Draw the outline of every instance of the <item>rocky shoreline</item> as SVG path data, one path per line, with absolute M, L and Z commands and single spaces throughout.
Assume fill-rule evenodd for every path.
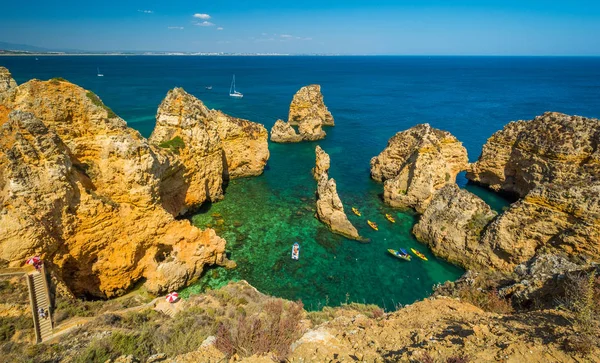
M 600 120 L 548 112 L 529 121 L 512 122 L 490 137 L 477 161 L 469 165 L 466 150 L 453 135 L 424 123 L 397 133 L 370 163 L 371 178 L 383 183 L 383 202 L 395 208 L 413 208 L 421 215 L 412 233 L 438 256 L 469 270 L 460 280 L 438 287 L 432 297 L 390 313 L 357 304 L 310 314 L 299 304 L 264 296 L 246 283 L 230 284 L 227 288 L 192 299 L 171 319 L 192 315 L 211 319 L 202 342 L 196 341 L 190 350 L 169 356 L 176 361 L 216 361 L 227 359 L 311 361 L 431 361 L 465 357 L 477 361 L 598 361 L 600 324 L 597 320 L 600 280 L 596 280 L 600 255 Z M 146 140 L 88 90 L 61 79 L 16 84 L 7 69 L 0 67 L 0 261 L 3 267 L 19 267 L 28 256 L 41 255 L 59 292 L 66 296 L 111 298 L 125 294 L 140 280 L 149 293 L 160 294 L 182 288 L 197 280 L 209 265 L 236 267 L 225 255 L 225 241 L 210 228 L 200 229 L 178 218 L 205 203 L 224 199 L 223 186 L 230 179 L 261 175 L 269 158 L 268 133 L 263 125 L 208 109 L 201 101 L 180 88 L 170 90 L 158 108 L 154 133 Z M 321 126 L 334 126 L 318 85 L 305 86 L 293 97 L 287 124 L 279 119 L 271 131 L 272 142 L 316 141 L 326 136 Z M 334 179 L 329 179 L 330 156 L 317 145 L 313 175 L 317 183 L 316 216 L 334 232 L 351 239 L 362 239 L 345 214 Z M 480 198 L 456 186 L 456 175 L 465 170 L 470 181 L 520 198 L 501 213 L 496 213 Z M 236 341 L 274 318 L 285 326 L 278 336 L 287 336 L 279 345 L 253 350 Z M 104 341 L 121 329 L 137 340 L 134 326 L 96 321 L 85 344 L 72 349 L 75 355 L 89 342 Z M 160 315 L 145 320 L 164 323 L 170 318 Z M 54 361 L 70 361 L 74 356 L 57 354 Z M 150 361 L 147 353 L 155 352 L 159 342 L 142 353 L 145 360 Z M 134 354 L 114 361 L 136 361 Z

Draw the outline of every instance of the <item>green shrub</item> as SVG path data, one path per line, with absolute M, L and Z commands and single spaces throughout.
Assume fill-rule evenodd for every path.
M 185 148 L 185 144 L 183 140 L 180 136 L 177 136 L 172 139 L 167 141 L 165 141 L 159 144 L 160 147 L 168 149 L 173 152 L 177 154 L 179 154 L 180 150 L 184 148 Z
M 109 107 L 105 105 L 97 95 L 91 91 L 86 91 L 86 95 L 92 102 L 96 106 L 104 108 L 107 112 L 108 119 L 109 118 L 113 118 L 118 117 Z

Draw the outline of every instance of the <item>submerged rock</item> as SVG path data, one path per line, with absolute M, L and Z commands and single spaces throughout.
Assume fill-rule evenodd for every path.
M 435 194 L 429 205 L 413 229 L 413 233 L 418 240 L 427 244 L 437 256 L 462 266 L 467 269 L 473 269 L 486 268 L 490 259 L 495 258 L 491 246 L 480 243 L 481 234 L 485 227 L 496 215 L 486 203 L 474 194 L 460 188 L 453 183 L 445 186 Z
M 448 132 L 433 128 L 428 124 L 420 124 L 409 129 L 398 133 L 390 139 L 385 149 L 377 156 L 371 159 L 371 177 L 377 181 L 384 182 L 384 201 L 394 207 L 410 207 L 416 209 L 420 214 L 424 211 L 437 190 L 448 184 L 454 184 L 458 173 L 467 168 L 468 162 L 466 150 L 458 140 Z
M 16 82 L 12 77 L 11 73 L 10 72 L 7 68 L 0 66 L 0 93 L 4 92 L 12 88 L 18 87 Z
M 0 259 L 8 261 L 11 267 L 21 266 L 28 257 L 40 254 L 52 273 L 77 295 L 108 297 L 120 295 L 142 278 L 146 286 L 153 294 L 178 289 L 197 279 L 207 264 L 225 264 L 225 241 L 212 230 L 200 230 L 185 220 L 178 220 L 163 207 L 165 191 L 189 184 L 190 180 L 178 179 L 178 171 L 184 167 L 173 154 L 152 145 L 137 132 L 131 129 L 93 93 L 68 82 L 55 80 L 47 82 L 32 80 L 0 95 L 0 203 Z
M 279 143 L 291 143 L 298 142 L 302 141 L 302 136 L 298 134 L 290 124 L 285 122 L 281 120 L 277 120 L 272 128 L 270 133 L 271 141 Z
M 360 239 L 358 232 L 354 226 L 350 222 L 345 214 L 343 205 L 338 195 L 336 183 L 333 178 L 329 179 L 328 172 L 330 163 L 329 155 L 322 150 L 318 145 L 316 148 L 316 165 L 313 171 L 313 175 L 317 183 L 317 200 L 316 204 L 317 210 L 317 218 L 325 224 L 334 232 L 342 235 L 348 238 L 355 239 Z
M 314 124 L 317 119 L 321 125 L 330 126 L 334 126 L 334 119 L 324 103 L 320 85 L 313 84 L 313 85 L 304 86 L 295 94 L 290 105 L 288 120 L 289 124 L 299 126 L 306 121 L 310 121 Z
M 546 113 L 530 121 L 519 121 L 510 123 L 491 137 L 486 144 L 478 161 L 471 166 L 467 178 L 495 190 L 515 194 L 522 198 L 495 220 L 484 233 L 482 243 L 493 246 L 504 262 L 496 267 L 511 269 L 517 264 L 527 261 L 541 249 L 574 255 L 583 254 L 598 258 L 600 254 L 600 162 L 598 147 L 600 140 L 600 120 L 575 116 L 570 116 L 558 113 Z

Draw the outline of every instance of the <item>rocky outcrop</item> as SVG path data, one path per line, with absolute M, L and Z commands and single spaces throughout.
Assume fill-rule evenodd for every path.
M 598 143 L 600 136 L 600 120 L 549 112 L 528 121 L 511 122 L 488 139 L 477 162 L 471 165 L 467 175 L 468 179 L 480 184 L 488 186 L 492 190 L 515 194 L 520 197 L 524 197 L 537 186 L 547 183 L 556 183 L 586 180 L 589 176 L 596 178 L 600 176 L 600 155 L 598 149 Z
M 468 162 L 466 150 L 458 140 L 448 132 L 433 128 L 428 124 L 420 124 L 397 134 L 390 139 L 386 148 L 377 156 L 371 159 L 371 178 L 384 183 L 384 201 L 394 207 L 410 207 L 415 209 L 420 213 L 424 212 L 436 191 L 448 184 L 454 184 L 458 173 L 467 168 Z
M 413 233 L 418 240 L 427 244 L 436 255 L 451 262 L 462 266 L 467 269 L 484 269 L 488 267 L 490 259 L 495 258 L 491 246 L 480 243 L 480 238 L 485 227 L 496 215 L 486 203 L 474 194 L 460 188 L 454 184 L 448 184 L 438 191 L 433 198 L 417 224 L 413 227 Z
M 263 125 L 229 116 L 219 111 L 209 109 L 198 99 L 181 88 L 170 90 L 158 109 L 156 126 L 149 140 L 156 145 L 169 148 L 177 154 L 185 168 L 184 177 L 190 181 L 190 187 L 186 191 L 185 206 L 197 206 L 206 201 L 216 201 L 222 198 L 222 181 L 232 178 L 261 175 L 269 157 L 268 144 L 268 134 Z
M 343 205 L 338 195 L 337 190 L 336 183 L 333 178 L 329 179 L 328 173 L 330 164 L 330 160 L 329 155 L 322 150 L 318 145 L 315 150 L 316 154 L 316 165 L 313 171 L 313 175 L 317 183 L 317 200 L 316 204 L 317 208 L 317 218 L 325 224 L 334 232 L 342 235 L 348 238 L 355 239 L 360 239 L 358 232 L 354 226 L 350 222 L 345 214 Z
M 0 93 L 2 93 L 12 88 L 18 87 L 17 86 L 17 85 L 11 74 L 7 68 L 0 66 Z
M 319 85 L 310 85 L 301 88 L 294 96 L 290 106 L 288 119 L 287 123 L 278 119 L 271 130 L 271 142 L 287 143 L 305 141 L 315 141 L 325 138 L 326 134 L 323 130 L 321 126 L 334 126 L 334 121 L 332 116 L 323 102 L 323 97 L 321 93 Z M 298 126 L 298 132 L 292 127 L 293 126 Z
M 514 203 L 487 228 L 482 239 L 482 243 L 491 246 L 502 259 L 494 267 L 509 270 L 533 257 L 541 249 L 550 252 L 565 252 L 572 255 L 585 254 L 596 258 L 600 257 L 600 246 L 597 242 L 600 238 L 600 156 L 597 145 L 600 140 L 600 120 L 554 113 L 546 113 L 530 121 L 511 122 L 502 130 L 494 134 L 487 142 L 478 161 L 472 165 L 467 177 L 475 182 L 488 186 L 494 190 L 514 194 L 523 198 Z
M 182 164 L 172 154 L 150 144 L 107 107 L 91 92 L 70 83 L 56 80 L 46 82 L 33 80 L 0 94 L 0 201 L 2 208 L 0 215 L 0 259 L 8 261 L 13 268 L 22 264 L 28 256 L 40 255 L 53 273 L 77 295 L 108 297 L 119 295 L 141 279 L 145 279 L 145 285 L 151 292 L 158 293 L 179 288 L 197 279 L 207 264 L 227 264 L 224 254 L 225 241 L 217 236 L 213 230 L 200 230 L 185 220 L 177 220 L 163 206 L 165 192 L 172 185 L 176 190 L 190 184 L 181 176 Z
M 271 130 L 270 135 L 271 141 L 279 143 L 291 143 L 298 142 L 302 141 L 302 136 L 298 134 L 294 128 L 290 124 L 285 122 L 281 120 L 277 120 Z
M 310 123 L 315 123 L 314 120 L 318 120 L 320 125 L 330 126 L 334 126 L 334 119 L 324 103 L 320 85 L 313 84 L 313 85 L 304 86 L 295 94 L 290 105 L 288 121 L 291 125 L 297 125 L 299 126 L 306 121 L 313 121 Z

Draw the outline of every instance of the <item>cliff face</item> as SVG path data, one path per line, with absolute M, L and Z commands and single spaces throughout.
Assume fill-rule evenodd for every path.
M 17 86 L 17 85 L 11 74 L 7 68 L 3 67 L 0 66 L 0 93 L 4 92 L 12 88 L 18 87 Z
M 467 269 L 487 269 L 490 259 L 498 259 L 489 245 L 480 243 L 480 237 L 485 227 L 496 215 L 485 202 L 473 194 L 460 188 L 453 183 L 445 186 L 436 193 L 431 202 L 413 229 L 413 233 L 418 240 L 427 244 L 436 255 L 449 261 L 460 265 Z
M 186 192 L 185 201 L 186 206 L 197 206 L 206 201 L 214 201 L 222 199 L 222 181 L 239 177 L 261 175 L 269 157 L 267 138 L 268 134 L 263 125 L 232 117 L 218 111 L 208 109 L 200 100 L 186 92 L 181 87 L 170 90 L 158 109 L 156 126 L 149 140 L 155 144 L 172 149 L 185 167 L 185 178 L 189 180 L 191 186 Z
M 584 254 L 600 258 L 600 246 L 598 242 L 600 235 L 600 182 L 600 156 L 597 146 L 600 139 L 600 124 L 599 120 L 554 113 L 547 113 L 530 121 L 512 122 L 488 140 L 478 161 L 472 165 L 467 177 L 474 181 L 488 186 L 493 189 L 519 195 L 522 199 L 514 203 L 487 228 L 482 239 L 482 243 L 492 246 L 502 258 L 502 263 L 497 263 L 496 267 L 508 269 L 531 258 L 542 248 L 550 252 L 562 251 L 571 254 Z
M 333 178 L 329 179 L 328 172 L 330 164 L 330 160 L 329 155 L 322 150 L 318 145 L 315 150 L 316 154 L 316 165 L 313 171 L 313 175 L 317 183 L 317 218 L 325 224 L 334 232 L 352 239 L 361 239 L 355 227 L 350 222 L 345 214 L 343 205 L 338 195 L 335 181 Z
M 289 114 L 287 123 L 279 119 L 274 125 L 271 131 L 271 141 L 284 143 L 306 141 L 313 141 L 323 139 L 326 135 L 321 126 L 334 126 L 334 121 L 332 116 L 323 102 L 323 97 L 321 93 L 319 85 L 310 85 L 301 88 L 294 96 L 290 105 Z M 298 134 L 291 126 L 298 126 Z
M 0 153 L 0 200 L 2 207 L 0 218 L 0 258 L 8 261 L 12 267 L 22 265 L 27 257 L 39 254 L 54 272 L 75 294 L 108 297 L 119 295 L 142 277 L 149 290 L 157 293 L 181 287 L 199 277 L 205 265 L 227 262 L 224 256 L 225 241 L 209 229 L 203 231 L 191 226 L 188 221 L 178 221 L 163 208 L 164 191 L 169 189 L 164 180 L 172 180 L 176 189 L 189 184 L 189 180 L 181 179 L 181 163 L 169 153 L 150 144 L 109 109 L 92 93 L 70 83 L 54 80 L 46 82 L 33 80 L 0 95 L 1 148 Z M 171 203 L 178 210 L 177 201 Z
M 428 124 L 420 124 L 397 134 L 390 139 L 386 148 L 377 156 L 371 159 L 371 178 L 384 183 L 384 201 L 394 207 L 409 207 L 414 208 L 420 213 L 424 212 L 436 191 L 440 189 L 447 184 L 454 184 L 458 173 L 467 168 L 468 162 L 466 150 L 456 138 L 447 132 L 433 128 Z
M 334 126 L 334 119 L 324 103 L 320 85 L 313 84 L 308 86 L 302 87 L 294 96 L 290 105 L 288 121 L 291 125 L 299 125 L 308 120 L 319 120 L 322 125 L 329 126 Z

